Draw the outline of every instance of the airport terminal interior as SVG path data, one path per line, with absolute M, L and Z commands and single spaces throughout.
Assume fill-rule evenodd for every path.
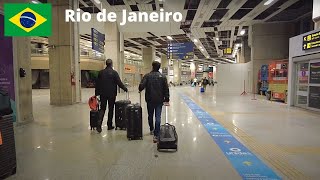
M 286 179 L 295 180 L 320 179 L 320 0 L 0 0 L 0 179 L 17 180 L 224 180 L 275 180 Z M 123 115 L 126 129 L 107 129 L 108 107 L 104 119 L 101 133 L 91 127 L 90 98 L 95 97 L 101 71 L 106 68 L 106 59 L 113 60 L 113 69 L 117 71 L 122 82 L 128 89 L 128 93 L 118 87 L 116 101 L 129 100 L 142 110 L 142 137 L 136 140 L 129 138 L 131 122 L 138 122 L 138 116 Z M 30 3 L 30 8 L 46 4 L 51 6 L 52 35 L 47 36 L 5 36 L 4 30 L 9 22 L 6 11 L 10 3 Z M 162 107 L 160 135 L 155 143 L 148 124 L 148 114 L 145 91 L 139 92 L 138 88 L 146 74 L 152 71 L 152 64 L 156 61 L 162 63 L 159 72 L 167 79 L 170 95 L 170 105 Z M 121 25 L 121 17 L 116 22 L 98 22 L 97 18 L 103 15 L 104 9 L 108 12 L 114 12 L 120 17 L 124 10 L 131 13 L 178 12 L 182 14 L 182 22 L 176 22 L 172 19 L 168 22 L 131 22 Z M 77 10 L 82 14 L 91 14 L 92 21 L 66 22 L 66 9 Z M 169 139 L 174 139 L 175 149 L 160 151 L 162 140 L 169 144 Z M 31 18 L 23 19 L 27 14 L 20 12 L 21 25 Z M 176 130 L 173 138 L 170 133 L 161 135 L 172 127 Z M 122 116 L 118 111 L 116 105 L 114 116 Z M 11 111 L 6 114 L 8 100 Z M 113 116 L 113 126 L 118 124 Z M 124 109 L 126 115 L 132 112 Z

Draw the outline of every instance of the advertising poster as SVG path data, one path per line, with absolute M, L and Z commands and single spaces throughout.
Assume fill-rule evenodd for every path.
M 14 77 L 13 60 L 13 49 L 12 38 L 10 37 L 4 37 L 4 16 L 0 14 L 0 46 L 1 52 L 5 52 L 0 54 L 0 88 L 5 91 L 9 93 L 11 100 L 11 104 L 14 114 L 14 122 L 16 118 L 15 97 Z
M 313 108 L 320 109 L 320 87 L 316 86 L 310 86 L 309 89 L 309 107 Z
M 308 83 L 315 84 L 320 84 L 320 62 L 315 62 L 317 63 L 311 63 L 310 66 L 310 82 Z

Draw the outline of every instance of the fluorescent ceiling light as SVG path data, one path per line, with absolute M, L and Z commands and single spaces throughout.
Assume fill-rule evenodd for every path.
M 167 39 L 172 40 L 174 39 L 170 36 L 167 36 Z
M 201 51 L 203 51 L 205 50 L 201 48 Z
M 100 0 L 93 0 L 96 2 L 94 3 L 100 4 L 101 3 Z
M 219 41 L 219 38 L 217 36 L 216 40 Z
M 194 42 L 197 43 L 199 41 L 196 39 L 194 39 Z
M 244 30 L 245 29 L 241 30 L 240 35 L 243 35 L 247 32 Z
M 40 2 L 33 0 L 32 3 L 37 4 Z
M 266 6 L 270 4 L 271 4 L 274 0 L 268 0 L 263 4 L 266 5 Z

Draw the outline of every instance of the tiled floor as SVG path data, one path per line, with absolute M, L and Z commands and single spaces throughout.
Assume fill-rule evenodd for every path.
M 93 93 L 93 89 L 84 89 L 82 94 L 84 98 L 83 103 L 64 107 L 49 106 L 49 90 L 35 90 L 33 95 L 34 113 L 35 122 L 16 128 L 16 140 L 18 164 L 17 175 L 8 179 L 37 180 L 54 179 L 58 180 L 85 179 L 129 180 L 158 179 L 183 180 L 242 179 L 223 154 L 207 132 L 185 103 L 180 99 L 179 92 L 187 95 L 208 112 L 250 149 L 260 157 L 285 179 L 295 177 L 317 179 L 320 175 L 320 114 L 293 108 L 288 109 L 285 105 L 278 103 L 265 101 L 261 99 L 253 101 L 250 95 L 243 97 L 238 95 L 222 94 L 215 95 L 214 88 L 209 86 L 206 93 L 200 94 L 198 88 L 186 87 L 173 87 L 171 91 L 171 105 L 169 111 L 169 122 L 176 126 L 179 137 L 179 150 L 175 153 L 159 153 L 156 149 L 156 145 L 152 143 L 152 138 L 149 134 L 146 115 L 145 103 L 142 104 L 144 116 L 144 141 L 127 141 L 125 131 L 104 131 L 100 134 L 90 131 L 88 126 L 89 110 L 85 100 Z M 132 102 L 139 102 L 138 93 L 131 92 L 130 97 Z M 281 163 L 275 164 L 272 158 L 281 159 Z M 118 95 L 118 99 L 123 99 L 124 95 Z M 284 171 L 291 171 L 289 175 Z

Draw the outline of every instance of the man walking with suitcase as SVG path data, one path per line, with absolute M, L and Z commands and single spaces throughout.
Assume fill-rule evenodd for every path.
M 112 68 L 113 64 L 112 60 L 111 59 L 107 59 L 106 64 L 107 67 L 103 70 L 100 71 L 98 77 L 96 84 L 95 94 L 96 96 L 100 95 L 101 105 L 101 109 L 99 115 L 99 120 L 97 130 L 100 134 L 102 131 L 102 124 L 106 109 L 107 104 L 108 102 L 108 120 L 107 124 L 108 126 L 108 130 L 111 130 L 115 128 L 112 124 L 114 109 L 115 102 L 117 94 L 117 86 L 118 86 L 126 92 L 128 92 L 128 90 L 124 85 L 120 79 L 120 78 L 117 72 Z
M 145 99 L 147 103 L 148 116 L 148 120 L 150 129 L 150 134 L 155 136 L 153 139 L 154 143 L 157 143 L 160 130 L 161 118 L 162 107 L 164 103 L 167 104 L 169 103 L 169 89 L 166 77 L 159 72 L 160 67 L 161 65 L 159 62 L 155 61 L 152 64 L 152 71 L 144 76 L 139 86 L 139 90 L 140 92 L 145 89 L 146 89 L 145 95 Z M 154 127 L 153 118 L 155 112 L 155 125 Z

